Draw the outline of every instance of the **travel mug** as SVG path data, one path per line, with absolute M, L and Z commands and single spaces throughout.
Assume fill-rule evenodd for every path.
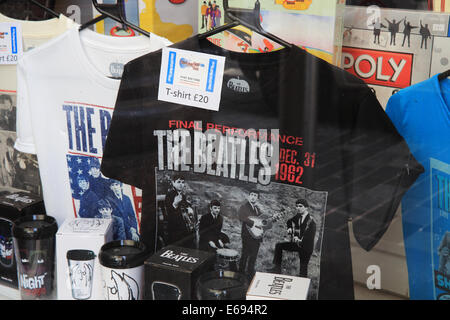
M 248 282 L 247 277 L 243 274 L 237 272 L 222 270 L 214 271 L 203 273 L 197 281 L 196 290 L 198 300 L 245 300 L 248 287 Z
M 180 300 L 182 295 L 181 289 L 175 285 L 173 284 L 168 283 L 159 281 L 154 281 L 151 286 L 151 288 L 153 300 Z
M 90 298 L 92 293 L 94 270 L 94 262 L 96 257 L 94 252 L 90 250 L 78 249 L 73 250 L 68 250 L 66 256 L 68 261 L 70 278 L 72 293 L 72 298 L 79 300 L 86 300 Z
M 6 268 L 12 268 L 14 260 L 13 257 L 13 238 L 11 232 L 12 223 L 7 220 L 0 218 L 0 265 Z
M 23 300 L 46 299 L 53 299 L 53 289 L 55 249 L 55 235 L 58 229 L 56 220 L 52 217 L 45 215 L 31 215 L 24 216 L 14 221 L 13 230 L 12 228 L 19 283 L 20 296 Z
M 142 300 L 144 296 L 143 290 L 144 288 L 144 262 L 149 255 L 145 245 L 141 242 L 137 242 L 130 240 L 119 240 L 105 243 L 101 248 L 99 253 L 105 300 Z

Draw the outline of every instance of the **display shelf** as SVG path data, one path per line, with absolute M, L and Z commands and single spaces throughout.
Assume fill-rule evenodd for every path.
M 20 297 L 19 290 L 7 286 L 1 285 L 0 286 L 0 300 L 20 300 Z

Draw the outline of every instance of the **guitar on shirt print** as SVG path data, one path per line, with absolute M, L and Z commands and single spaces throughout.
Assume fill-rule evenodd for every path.
M 252 227 L 246 225 L 247 229 L 252 237 L 256 240 L 257 240 L 261 239 L 266 231 L 272 228 L 274 222 L 278 220 L 286 213 L 285 209 L 281 209 L 280 212 L 274 214 L 274 215 L 270 216 L 266 214 L 262 214 L 258 216 L 250 216 L 247 218 L 254 222 Z

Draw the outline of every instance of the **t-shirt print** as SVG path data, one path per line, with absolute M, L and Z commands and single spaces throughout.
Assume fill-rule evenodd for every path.
M 68 149 L 66 154 L 67 168 L 72 196 L 73 210 L 74 216 L 85 218 L 113 218 L 113 240 L 121 240 L 130 239 L 139 240 L 139 231 L 141 208 L 141 190 L 131 186 L 123 184 L 117 180 L 105 178 L 100 171 L 100 166 L 105 142 L 110 124 L 113 108 L 79 102 L 65 101 L 61 109 L 65 116 L 67 124 L 66 128 Z
M 314 170 L 316 153 L 302 150 L 302 138 L 281 134 L 278 129 L 251 129 L 229 128 L 225 125 L 208 122 L 203 126 L 201 121 L 168 120 L 167 130 L 155 130 L 154 135 L 158 140 L 158 166 L 154 168 L 159 217 L 157 229 L 158 249 L 170 244 L 217 252 L 218 263 L 230 268 L 229 262 L 236 263 L 235 272 L 238 268 L 250 277 L 257 271 L 266 271 L 273 267 L 280 273 L 311 278 L 308 299 L 317 299 L 320 279 L 320 262 L 327 198 L 327 191 L 317 191 L 302 187 L 302 175 L 305 170 Z M 223 225 L 214 232 L 210 231 L 212 223 L 204 223 L 214 205 L 220 208 L 219 214 L 223 217 Z M 297 207 L 299 203 L 309 211 L 309 216 L 302 224 Z M 179 187 L 180 180 L 185 183 Z M 178 195 L 180 202 L 174 200 Z

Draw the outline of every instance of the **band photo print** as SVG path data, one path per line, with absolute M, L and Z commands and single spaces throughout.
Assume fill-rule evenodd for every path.
M 320 262 L 327 198 L 327 192 L 314 191 L 301 187 L 272 182 L 268 185 L 252 184 L 225 178 L 191 172 L 178 172 L 156 169 L 157 203 L 157 250 L 169 244 L 208 251 L 216 253 L 215 269 L 227 269 L 245 274 L 250 282 L 256 271 L 305 277 L 312 279 L 307 298 L 313 300 L 318 298 L 320 274 Z
M 31 192 L 37 195 L 41 195 L 42 191 L 39 174 L 38 162 L 35 155 L 20 152 L 13 147 L 16 139 L 16 133 L 2 130 L 0 130 L 0 185 L 3 187 L 10 187 Z
M 16 108 L 17 96 L 15 91 L 0 90 L 0 187 L 10 187 L 33 193 L 40 196 L 42 195 L 42 191 L 39 173 L 38 163 L 36 155 L 23 153 L 15 149 L 14 146 L 16 139 Z
M 113 179 L 109 179 L 103 176 L 100 171 L 100 159 L 93 157 L 82 155 L 76 155 L 68 154 L 66 157 L 68 169 L 70 186 L 71 187 L 74 216 L 84 218 L 109 218 L 113 219 L 113 240 L 130 240 L 139 241 L 140 237 L 139 229 L 142 198 L 142 192 L 138 189 Z
M 12 131 L 16 131 L 16 99 L 17 101 L 16 93 L 0 91 L 0 130 Z

